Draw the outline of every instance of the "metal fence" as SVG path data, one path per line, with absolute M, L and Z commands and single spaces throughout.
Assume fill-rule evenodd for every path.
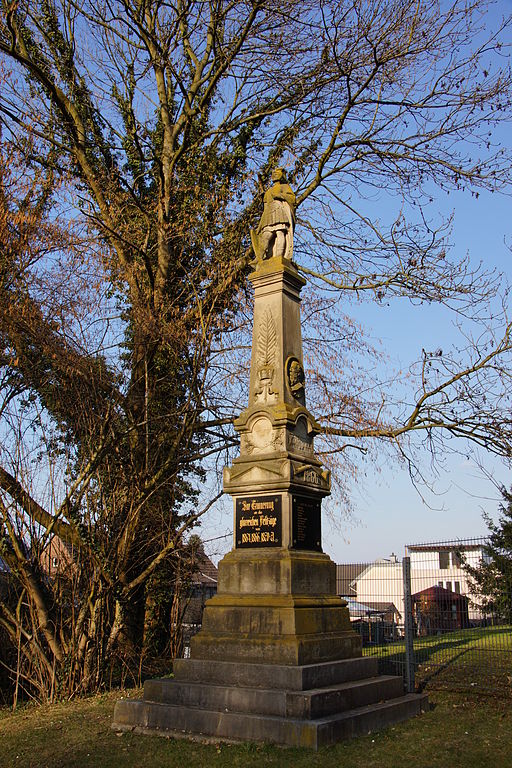
M 363 654 L 377 656 L 381 673 L 403 674 L 406 688 L 410 691 L 431 687 L 441 687 L 512 697 L 512 627 L 498 611 L 483 607 L 483 603 L 468 572 L 468 567 L 477 567 L 485 556 L 485 538 L 460 541 L 442 542 L 407 546 L 405 558 L 400 559 L 395 555 L 370 563 L 337 565 L 337 592 L 347 600 L 353 628 L 360 633 L 363 645 Z

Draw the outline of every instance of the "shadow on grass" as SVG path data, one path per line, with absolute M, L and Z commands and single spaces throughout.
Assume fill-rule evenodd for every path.
M 415 639 L 414 646 L 415 661 L 418 689 L 423 690 L 435 681 L 457 683 L 457 688 L 475 686 L 477 679 L 479 688 L 488 688 L 495 691 L 497 686 L 507 695 L 511 695 L 510 675 L 512 671 L 512 645 L 508 648 L 500 643 L 501 635 L 511 637 L 511 627 L 489 628 L 470 630 L 466 633 L 462 630 L 441 635 Z M 404 675 L 406 666 L 405 643 L 394 644 L 397 651 L 392 651 L 392 645 L 368 646 L 363 650 L 364 654 L 378 658 L 380 673 Z M 471 661 L 467 664 L 463 663 L 465 658 Z M 510 657 L 504 660 L 503 653 Z M 498 643 L 491 643 L 494 638 Z M 479 647 L 483 640 L 485 645 Z

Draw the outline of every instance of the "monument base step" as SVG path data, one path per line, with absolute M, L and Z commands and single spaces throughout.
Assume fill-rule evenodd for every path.
M 393 676 L 376 676 L 375 659 L 355 659 L 340 662 L 298 667 L 277 667 L 270 665 L 215 662 L 209 664 L 207 679 L 199 680 L 200 672 L 206 673 L 206 663 L 196 660 L 179 660 L 176 678 L 146 681 L 143 700 L 121 700 L 116 703 L 113 729 L 178 737 L 265 742 L 288 746 L 300 746 L 317 749 L 354 736 L 378 730 L 417 715 L 428 707 L 427 696 L 415 694 L 403 695 L 402 678 Z
M 302 691 L 376 676 L 378 672 L 378 658 L 359 656 L 355 658 L 304 665 L 266 664 L 197 659 L 175 659 L 174 664 L 174 679 L 180 681 L 199 682 L 204 684 L 223 685 L 242 687 Z

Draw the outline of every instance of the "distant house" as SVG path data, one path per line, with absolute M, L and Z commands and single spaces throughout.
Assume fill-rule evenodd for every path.
M 355 582 L 357 578 L 370 564 L 368 563 L 353 563 L 349 564 L 340 564 L 336 565 L 336 594 L 346 599 L 352 598 L 356 598 L 357 594 L 355 586 Z
M 482 619 L 482 613 L 472 601 L 471 585 L 464 567 L 464 562 L 475 567 L 484 557 L 484 542 L 462 541 L 409 545 L 405 549 L 411 564 L 411 590 L 414 595 L 435 586 L 448 592 L 465 597 L 468 614 L 468 621 L 478 621 Z M 370 608 L 376 606 L 391 605 L 395 608 L 397 616 L 404 617 L 404 592 L 402 563 L 396 555 L 392 554 L 389 558 L 381 558 L 358 571 L 353 564 L 337 566 L 340 587 L 338 593 L 347 598 L 349 596 Z M 346 583 L 352 573 L 356 573 L 350 583 Z M 464 602 L 455 600 L 456 604 L 462 607 Z
M 432 586 L 417 593 L 412 596 L 413 616 L 416 623 L 416 630 L 418 635 L 429 635 L 441 631 L 461 629 L 469 626 L 468 597 L 439 586 Z
M 350 597 L 346 598 L 352 626 L 361 635 L 364 645 L 374 643 L 379 644 L 385 641 L 397 640 L 399 633 L 398 628 L 401 618 L 396 606 L 390 602 L 378 603 L 372 602 L 362 603 Z
M 372 611 L 374 617 L 377 616 L 385 623 L 397 625 L 402 621 L 402 617 L 399 611 L 393 602 L 375 602 L 371 601 L 367 603 L 368 610 Z
M 215 595 L 217 591 L 218 570 L 209 557 L 205 553 L 202 544 L 198 549 L 196 556 L 196 568 L 192 574 L 191 581 L 190 597 L 183 618 L 183 624 L 189 627 L 200 627 L 202 620 L 202 615 L 206 601 Z
M 336 565 L 336 582 L 337 594 L 347 601 L 352 625 L 361 635 L 364 643 L 377 643 L 387 640 L 396 639 L 398 625 L 401 619 L 400 614 L 394 603 L 389 601 L 361 600 L 357 593 L 358 580 L 374 564 L 368 563 L 352 563 Z
M 72 576 L 75 574 L 77 568 L 75 555 L 72 546 L 64 541 L 57 535 L 53 535 L 41 552 L 39 556 L 39 562 L 42 570 L 52 578 L 65 575 Z
M 484 618 L 477 604 L 476 596 L 472 593 L 470 580 L 464 566 L 465 564 L 475 567 L 486 557 L 484 551 L 485 541 L 464 540 L 439 543 L 430 543 L 409 545 L 405 548 L 411 562 L 411 578 L 412 592 L 417 593 L 432 586 L 438 586 L 449 592 L 462 595 L 468 598 L 468 616 L 470 621 L 478 621 Z
M 357 597 L 357 601 L 368 606 L 375 606 L 375 611 L 384 606 L 393 606 L 386 612 L 394 614 L 396 620 L 403 616 L 403 577 L 401 561 L 393 554 L 389 559 L 382 558 L 366 565 L 354 579 L 351 586 Z

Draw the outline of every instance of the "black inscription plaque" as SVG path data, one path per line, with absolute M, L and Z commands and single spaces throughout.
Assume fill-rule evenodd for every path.
M 293 495 L 292 500 L 292 545 L 294 549 L 298 549 L 318 551 L 322 551 L 321 542 L 321 501 L 305 497 Z
M 236 499 L 236 532 L 235 539 L 237 548 L 259 547 L 278 547 L 282 545 L 282 498 L 280 494 L 273 496 L 251 496 Z

